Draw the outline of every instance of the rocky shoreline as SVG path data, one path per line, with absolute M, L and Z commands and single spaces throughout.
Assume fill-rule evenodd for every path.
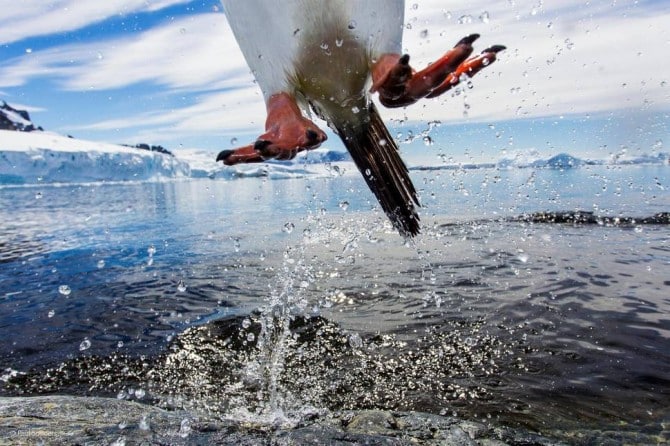
M 417 412 L 363 411 L 346 411 L 317 415 L 294 426 L 276 426 L 245 421 L 218 420 L 205 419 L 183 411 L 169 411 L 135 402 L 107 398 L 62 396 L 0 397 L 0 445 L 31 444 L 58 445 L 183 445 L 199 444 L 217 445 L 302 445 L 306 444 L 351 445 L 467 445 L 493 446 L 516 445 L 554 445 L 565 444 L 535 434 L 489 427 L 481 423 Z

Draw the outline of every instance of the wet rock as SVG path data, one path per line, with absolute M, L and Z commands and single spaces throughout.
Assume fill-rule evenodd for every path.
M 346 426 L 346 431 L 354 433 L 380 434 L 383 435 L 394 435 L 398 430 L 398 423 L 391 413 L 384 411 L 362 411 L 362 412 L 353 416 Z
M 56 445 L 92 444 L 117 445 L 187 445 L 194 444 L 249 445 L 267 444 L 284 445 L 328 444 L 333 445 L 451 445 L 474 446 L 534 445 L 543 446 L 561 444 L 535 434 L 501 429 L 491 429 L 483 424 L 454 418 L 414 412 L 395 412 L 375 410 L 326 413 L 292 426 L 205 418 L 182 410 L 170 411 L 130 401 L 105 398 L 58 396 L 0 398 L 0 444 L 33 444 Z

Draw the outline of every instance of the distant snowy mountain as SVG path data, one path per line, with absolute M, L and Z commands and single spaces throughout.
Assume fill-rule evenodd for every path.
M 258 177 L 277 179 L 338 176 L 358 172 L 348 152 L 334 151 L 325 148 L 302 152 L 294 159 L 289 161 L 270 161 L 259 164 L 246 164 L 227 166 L 215 162 L 215 153 L 196 149 L 179 149 L 173 154 L 163 147 L 140 144 L 134 147 L 81 140 L 45 131 L 33 124 L 27 111 L 15 109 L 3 101 L 0 107 L 0 184 L 73 183 L 104 181 L 143 181 L 170 178 L 205 178 L 230 180 L 239 178 Z M 541 158 L 535 149 L 514 154 L 514 158 L 506 158 L 494 163 L 409 166 L 409 170 L 474 169 L 511 169 L 522 168 L 555 169 L 568 169 L 591 165 L 670 164 L 670 154 L 665 152 L 631 158 L 618 157 L 607 161 L 584 160 L 566 153 L 562 153 L 546 159 Z
M 659 152 L 659 153 L 648 155 L 650 154 L 643 154 L 636 157 L 628 158 L 614 158 L 612 161 L 613 164 L 621 165 L 644 164 L 670 164 L 670 153 L 666 152 Z
M 262 177 L 273 179 L 280 179 L 299 178 L 309 176 L 328 176 L 339 175 L 348 170 L 355 171 L 348 152 L 340 152 L 327 149 L 318 149 L 299 153 L 293 160 L 283 161 L 268 161 L 263 163 L 241 164 L 233 166 L 225 166 L 215 161 L 216 153 L 198 149 L 181 149 L 175 152 L 175 156 L 189 164 L 191 169 L 191 177 L 198 178 L 225 179 L 229 180 L 241 178 Z
M 40 127 L 35 127 L 31 120 L 29 113 L 25 110 L 19 110 L 12 107 L 4 101 L 0 107 L 0 130 L 8 130 L 28 132 L 39 130 L 39 131 L 44 130 Z

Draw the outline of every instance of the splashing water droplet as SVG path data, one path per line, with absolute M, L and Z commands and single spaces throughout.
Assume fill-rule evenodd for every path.
M 139 423 L 139 429 L 142 430 L 146 431 L 150 430 L 150 426 L 149 421 L 148 421 L 146 416 L 142 418 Z
M 183 280 L 179 280 L 178 284 L 177 285 L 177 290 L 180 292 L 185 292 L 187 288 L 187 287 Z
M 137 399 L 143 399 L 146 394 L 145 390 L 141 389 L 137 389 L 134 394 Z
M 181 421 L 180 425 L 179 434 L 182 438 L 184 438 L 188 437 L 192 430 L 191 425 L 191 421 L 187 418 L 186 418 Z
M 105 260 L 100 259 L 96 264 L 97 268 L 101 269 L 105 267 L 105 264 L 106 266 Z
M 147 252 L 150 257 L 151 257 L 156 253 L 156 249 L 154 245 L 150 245 L 148 249 L 147 247 Z
M 484 11 L 479 17 L 479 18 L 481 22 L 486 24 L 489 23 L 490 19 L 490 17 L 488 11 Z
M 69 296 L 71 293 L 71 288 L 67 285 L 60 285 L 58 289 L 58 292 L 61 294 L 65 296 Z
M 353 333 L 349 336 L 348 341 L 350 346 L 355 349 L 360 349 L 363 345 L 363 341 L 359 334 L 357 333 Z
M 360 111 L 360 110 L 357 106 L 353 106 L 351 109 L 351 110 L 354 114 L 358 114 Z
M 431 137 L 427 135 L 423 137 L 423 141 L 426 146 L 430 146 L 433 145 L 433 141 Z
M 252 333 L 248 333 L 246 338 L 248 342 L 253 342 L 255 339 L 255 335 Z
M 79 348 L 80 351 L 84 351 L 90 348 L 91 346 L 91 341 L 87 338 L 86 338 L 80 343 Z
M 337 47 L 341 47 L 343 44 L 344 40 L 341 38 L 337 38 L 335 41 Z
M 349 206 L 349 202 L 347 201 L 343 201 L 339 203 L 339 207 L 343 210 L 347 210 Z
M 244 329 L 248 329 L 251 325 L 251 320 L 247 318 L 245 318 L 242 322 L 241 324 Z
M 35 195 L 35 199 L 39 199 L 38 200 L 42 198 L 43 197 L 42 192 L 37 192 Z
M 472 16 L 468 14 L 467 14 L 459 17 L 458 22 L 460 24 L 468 24 L 472 23 Z
M 283 229 L 284 232 L 289 234 L 295 229 L 295 225 L 291 222 L 288 222 L 284 224 Z
M 55 315 L 55 311 L 54 310 L 50 310 L 47 315 L 49 317 L 47 318 L 51 318 Z

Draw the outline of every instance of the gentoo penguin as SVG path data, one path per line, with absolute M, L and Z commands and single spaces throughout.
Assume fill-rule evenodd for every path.
M 291 159 L 300 151 L 318 148 L 326 139 L 326 134 L 302 113 L 310 110 L 327 122 L 329 126 L 342 140 L 369 187 L 396 229 L 406 238 L 419 234 L 418 197 L 396 143 L 383 122 L 371 98 L 371 93 L 377 93 L 381 104 L 387 107 L 404 107 L 421 99 L 438 96 L 460 82 L 464 75 L 470 77 L 496 60 L 496 54 L 505 48 L 497 44 L 470 58 L 473 43 L 479 36 L 474 33 L 460 40 L 455 47 L 424 69 L 416 72 L 409 64 L 409 56 L 400 53 L 404 26 L 404 0 L 284 0 L 280 2 L 268 0 L 223 0 L 224 12 L 245 58 L 263 93 L 267 111 L 264 133 L 252 144 L 233 150 L 223 150 L 216 158 L 228 165 L 263 161 L 270 159 Z

